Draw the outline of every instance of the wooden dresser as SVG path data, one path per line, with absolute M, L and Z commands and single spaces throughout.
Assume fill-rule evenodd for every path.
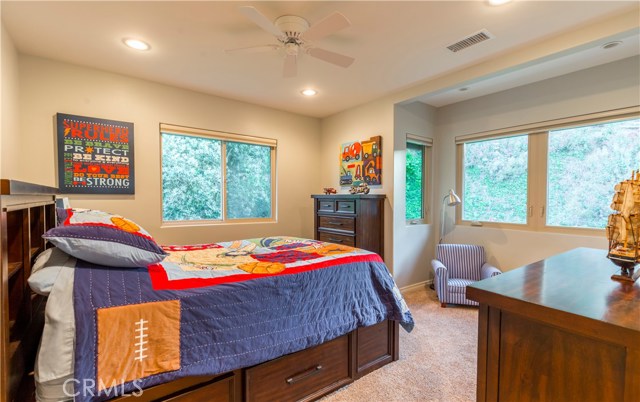
M 467 298 L 480 302 L 478 344 L 478 372 L 477 401 L 608 401 L 625 402 L 640 401 L 640 281 L 634 284 L 617 282 L 609 277 L 619 269 L 607 259 L 605 250 L 578 248 L 477 283 L 467 287 Z
M 336 195 L 312 195 L 315 205 L 315 230 L 315 239 L 323 241 L 356 247 L 375 252 L 384 258 L 384 201 L 386 197 L 384 194 L 361 194 L 357 195 L 343 194 Z
M 57 189 L 10 180 L 0 180 L 1 240 L 0 246 L 2 282 L 0 320 L 0 374 L 0 401 L 26 401 L 33 389 L 33 380 L 32 373 L 35 356 L 44 323 L 44 314 L 45 298 L 32 292 L 28 286 L 27 282 L 35 256 L 47 246 L 42 236 L 47 230 L 55 225 L 55 193 Z

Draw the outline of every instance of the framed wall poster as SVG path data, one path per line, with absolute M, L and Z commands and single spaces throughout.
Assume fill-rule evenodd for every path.
M 373 136 L 368 140 L 343 143 L 340 148 L 340 177 L 339 181 L 341 186 L 356 186 L 365 181 L 368 185 L 382 185 L 382 153 L 381 144 L 382 140 L 381 136 Z
M 57 113 L 56 119 L 58 166 L 58 185 L 60 193 L 77 194 L 135 194 L 134 170 L 133 123 L 89 117 Z

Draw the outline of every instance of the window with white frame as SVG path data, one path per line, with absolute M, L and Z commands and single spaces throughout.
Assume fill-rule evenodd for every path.
M 462 213 L 458 223 L 482 222 L 489 224 L 515 224 L 524 228 L 567 231 L 587 229 L 601 230 L 606 227 L 614 185 L 630 176 L 632 170 L 640 168 L 640 119 L 637 107 L 616 111 L 608 112 L 520 127 L 510 133 L 506 130 L 456 138 L 458 149 L 458 189 L 462 194 Z
M 482 141 L 465 143 L 463 153 L 463 180 L 464 186 L 462 194 L 464 194 L 462 212 L 462 220 L 526 224 L 527 218 L 528 135 L 501 138 Z
M 407 135 L 406 150 L 406 160 L 405 171 L 406 183 L 405 190 L 406 220 L 411 224 L 428 223 L 429 211 L 429 205 L 428 203 L 430 191 L 430 152 L 432 143 L 432 139 L 411 135 Z
M 276 140 L 161 124 L 162 188 L 162 218 L 164 222 L 224 222 L 273 220 L 275 215 L 275 160 Z

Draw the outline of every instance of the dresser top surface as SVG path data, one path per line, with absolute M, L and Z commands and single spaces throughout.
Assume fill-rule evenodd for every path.
M 634 283 L 617 281 L 610 278 L 621 270 L 608 259 L 606 250 L 586 248 L 577 248 L 476 283 L 467 287 L 467 296 L 477 301 L 491 305 L 500 298 L 507 303 L 515 301 L 538 305 L 571 314 L 593 319 L 640 332 L 640 279 Z
M 312 194 L 310 198 L 321 199 L 382 199 L 386 198 L 386 194 Z

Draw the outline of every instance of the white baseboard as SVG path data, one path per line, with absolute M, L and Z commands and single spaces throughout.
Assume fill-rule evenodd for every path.
M 434 282 L 431 278 L 430 280 L 424 281 L 409 285 L 403 287 L 399 289 L 402 293 L 403 292 L 414 290 L 420 288 L 429 287 L 427 286 Z

